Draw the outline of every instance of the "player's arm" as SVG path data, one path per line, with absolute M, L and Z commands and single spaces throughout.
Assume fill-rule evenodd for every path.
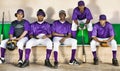
M 25 37 L 25 36 L 28 32 L 29 31 L 24 31 L 20 37 L 18 38 L 16 38 L 16 40 L 20 40 L 21 38 Z
M 78 20 L 74 20 L 74 23 L 78 25 Z
M 13 34 L 10 34 L 9 36 L 9 40 L 12 40 L 13 36 Z
M 90 22 L 90 20 L 86 20 L 86 23 L 84 24 L 89 24 Z
M 100 43 L 103 41 L 101 41 L 95 36 L 91 38 L 95 39 L 94 40 Z
M 53 32 L 52 35 L 55 36 L 64 37 L 66 35 L 62 34 L 61 34 Z
M 51 38 L 53 36 L 50 34 L 45 36 L 49 37 L 47 38 Z
M 109 37 L 109 39 L 103 41 L 105 42 L 109 42 L 114 39 L 114 36 L 110 36 L 112 37 Z

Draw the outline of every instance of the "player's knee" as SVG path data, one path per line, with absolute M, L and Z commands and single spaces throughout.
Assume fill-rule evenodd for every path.
M 50 41 L 46 42 L 46 43 L 48 47 L 52 47 L 52 41 Z
M 17 47 L 23 47 L 24 45 L 24 43 L 22 42 L 17 42 Z
M 53 51 L 57 51 L 58 53 L 58 47 L 54 47 L 53 50 Z
M 33 45 L 34 44 L 30 41 L 29 40 L 26 44 L 26 48 L 31 48 Z
M 112 39 L 111 44 L 117 44 L 117 43 L 114 39 L 113 41 Z
M 96 43 L 95 39 L 94 41 L 93 39 L 90 43 L 90 45 L 95 45 Z
M 72 44 L 77 44 L 77 40 L 76 39 L 72 39 Z

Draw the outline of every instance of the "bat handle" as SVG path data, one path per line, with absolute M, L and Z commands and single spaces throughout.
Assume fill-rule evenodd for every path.
M 83 55 L 83 63 L 86 63 L 86 57 L 87 56 Z

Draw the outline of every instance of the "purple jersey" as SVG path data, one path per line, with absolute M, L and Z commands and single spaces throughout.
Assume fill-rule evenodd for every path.
M 101 22 L 99 22 L 95 24 L 92 32 L 92 36 L 94 37 L 95 36 L 99 38 L 108 38 L 112 36 L 114 36 L 114 31 L 112 26 L 113 25 L 108 22 L 106 22 L 106 24 L 103 28 L 100 23 Z
M 40 34 L 50 35 L 51 33 L 51 28 L 49 23 L 44 21 L 42 24 L 41 22 L 41 24 L 36 21 L 37 22 L 32 23 L 31 26 L 31 30 L 30 35 L 36 36 Z
M 57 20 L 53 22 L 52 28 L 52 32 L 54 32 L 60 34 L 66 34 L 71 33 L 71 24 L 70 23 L 66 21 L 63 23 L 62 23 L 58 20 Z
M 9 34 L 11 34 L 15 37 L 16 37 L 15 34 L 16 33 L 20 31 L 18 30 L 15 29 L 17 28 L 18 29 L 22 29 L 22 30 L 20 33 L 21 36 L 24 31 L 28 31 L 29 33 L 30 29 L 30 23 L 26 20 L 24 19 L 21 21 L 16 20 L 11 23 Z M 22 24 L 23 24 L 23 25 L 22 26 Z M 22 27 L 23 27 L 24 28 L 22 28 Z M 28 35 L 28 34 L 27 33 L 27 35 Z
M 81 13 L 78 7 L 76 7 L 73 12 L 72 19 L 73 20 L 81 20 L 85 19 L 89 20 L 93 19 L 92 15 L 90 11 L 87 7 L 84 8 L 84 12 L 82 13 Z

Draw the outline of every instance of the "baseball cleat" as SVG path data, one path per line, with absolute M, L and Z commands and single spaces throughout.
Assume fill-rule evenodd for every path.
M 112 59 L 112 64 L 115 66 L 119 66 L 118 60 L 115 58 Z
M 49 67 L 53 67 L 51 63 L 50 64 L 50 60 L 45 60 L 45 66 Z
M 98 65 L 99 63 L 99 62 L 98 58 L 94 58 L 94 65 Z
M 5 59 L 4 58 L 0 58 L 0 64 L 1 64 L 5 63 Z
M 71 59 L 69 63 L 71 65 L 80 65 L 80 61 L 79 63 L 75 58 L 72 62 Z

